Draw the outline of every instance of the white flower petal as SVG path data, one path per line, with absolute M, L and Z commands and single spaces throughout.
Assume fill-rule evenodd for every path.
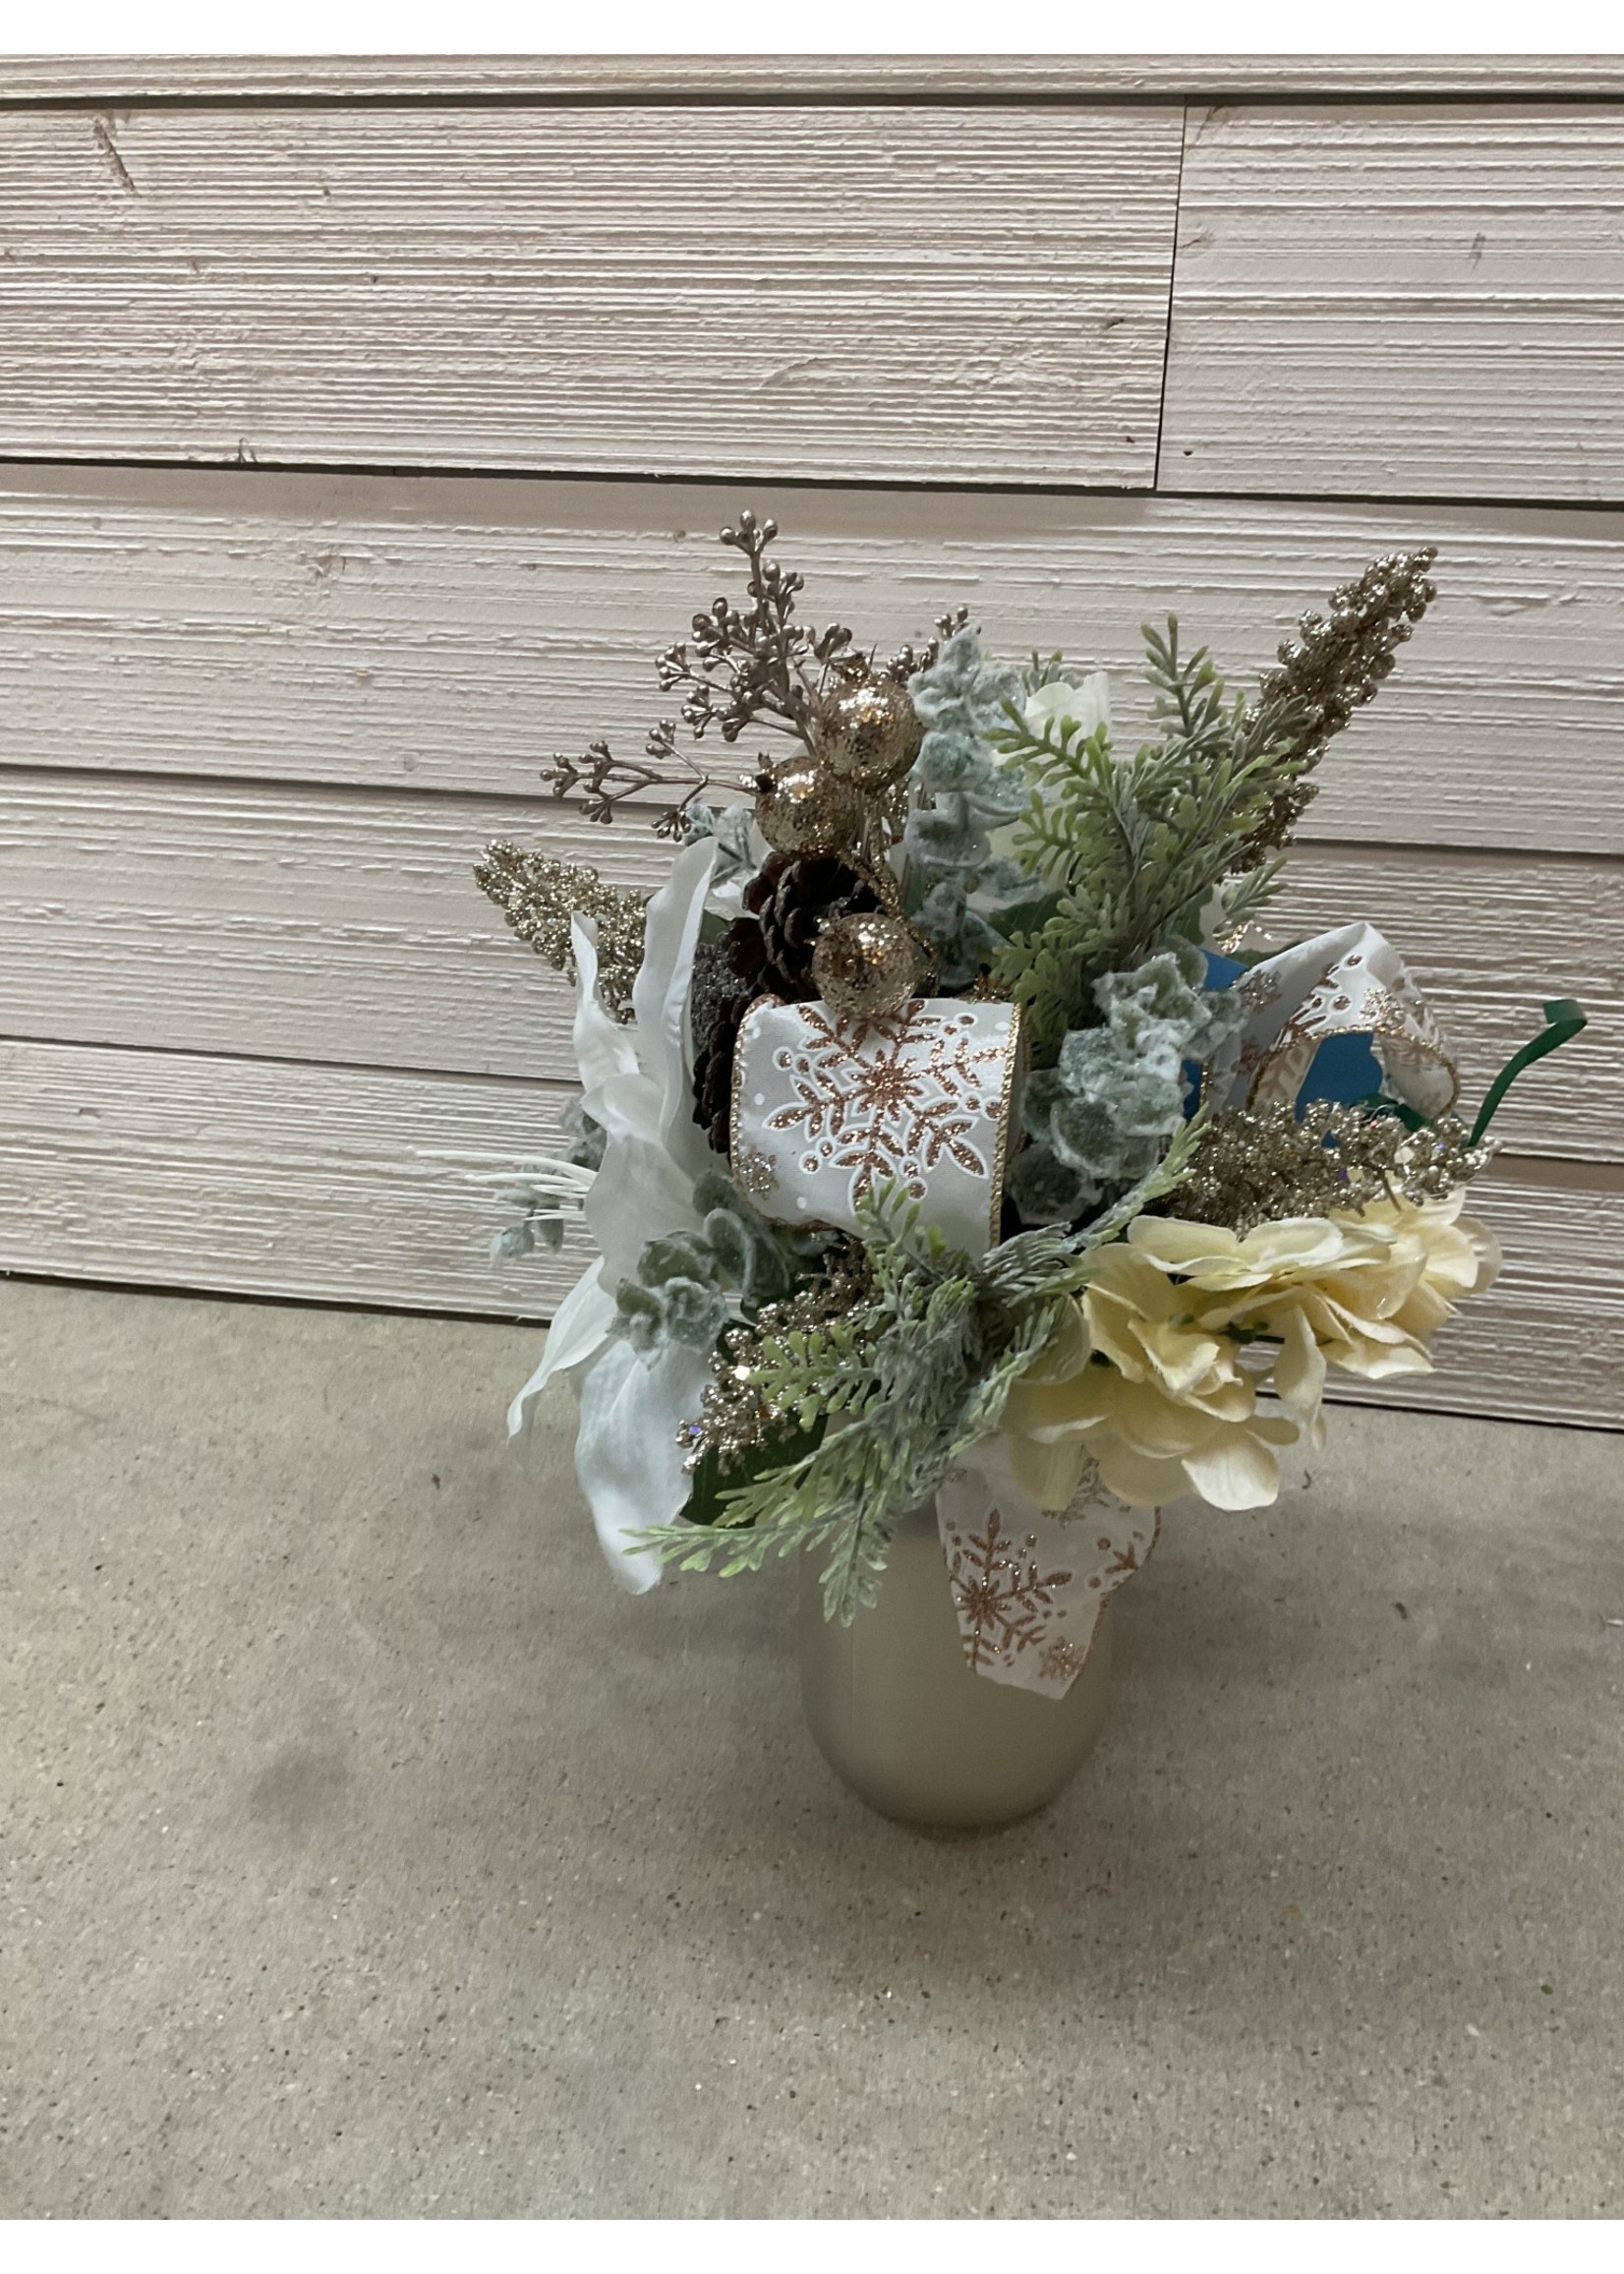
M 703 1174 L 712 1159 L 703 1135 L 693 1120 L 684 1046 L 685 1013 L 705 901 L 716 858 L 715 841 L 702 840 L 678 853 L 667 882 L 647 904 L 644 957 L 633 986 L 634 1035 L 641 1071 L 661 1096 L 657 1132 L 693 1179 Z
M 675 1344 L 666 1345 L 650 1365 L 624 1339 L 610 1338 L 581 1380 L 579 1428 L 575 1451 L 577 1476 L 591 1507 L 601 1545 L 614 1574 L 629 1591 L 642 1594 L 658 1584 L 661 1566 L 650 1549 L 626 1550 L 630 1536 L 649 1527 L 674 1523 L 691 1496 L 692 1485 L 676 1435 L 679 1423 L 699 1413 L 702 1390 L 711 1377 L 710 1353 Z
M 510 1437 L 522 1428 L 527 1401 L 555 1376 L 564 1373 L 594 1356 L 606 1340 L 617 1311 L 613 1298 L 602 1284 L 604 1264 L 601 1258 L 593 1263 L 562 1301 L 548 1331 L 545 1353 L 537 1370 L 512 1400 L 506 1419 Z
M 1275 1455 L 1250 1429 L 1238 1428 L 1184 1457 L 1184 1466 L 1192 1485 L 1213 1507 L 1228 1511 L 1243 1511 L 1272 1504 L 1279 1496 L 1279 1469 Z

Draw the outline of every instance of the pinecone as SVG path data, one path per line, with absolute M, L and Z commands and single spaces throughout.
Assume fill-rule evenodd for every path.
M 881 905 L 876 895 L 847 864 L 832 856 L 800 856 L 775 852 L 743 892 L 743 904 L 748 913 L 734 920 L 725 940 L 730 968 L 757 993 L 773 993 L 787 1001 L 813 1000 L 819 993 L 811 975 L 812 957 L 821 923 L 829 914 L 874 912 Z
M 728 1151 L 732 1064 L 738 1026 L 757 991 L 729 966 L 725 939 L 701 944 L 696 951 L 690 996 L 690 1017 L 694 1053 L 693 1078 L 694 1121 L 705 1130 L 711 1147 L 725 1157 Z
M 696 1047 L 693 1080 L 695 1122 L 704 1129 L 711 1148 L 726 1158 L 729 1153 L 732 1080 L 738 1031 L 745 1015 L 757 997 L 746 985 L 725 1001 L 715 1017 L 704 1043 Z
M 749 912 L 735 919 L 723 940 L 698 952 L 690 1006 L 694 1050 L 694 1118 L 715 1150 L 726 1157 L 729 1148 L 732 1077 L 738 1030 L 751 1004 L 768 993 L 787 1001 L 815 1000 L 818 990 L 811 976 L 812 956 L 821 923 L 832 912 L 871 912 L 880 906 L 874 892 L 844 863 L 831 856 L 798 856 L 775 852 L 746 887 L 742 898 Z

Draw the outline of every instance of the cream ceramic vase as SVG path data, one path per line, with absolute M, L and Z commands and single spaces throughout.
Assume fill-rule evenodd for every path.
M 846 1627 L 824 1618 L 816 1555 L 800 1558 L 799 1644 L 804 1710 L 813 1737 L 835 1772 L 865 1803 L 887 1816 L 930 1828 L 992 1829 L 1026 1816 L 1056 1798 L 1092 1750 L 1105 1723 L 1111 1646 L 1109 1605 L 1103 1606 L 1090 1655 L 1062 1698 L 1056 1699 L 993 1681 L 966 1664 L 933 1509 L 908 1518 L 892 1542 L 878 1602 Z

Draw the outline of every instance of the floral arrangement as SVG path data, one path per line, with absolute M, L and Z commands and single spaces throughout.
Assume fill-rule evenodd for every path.
M 1462 1206 L 1492 1151 L 1487 1125 L 1516 1073 L 1584 1023 L 1576 1006 L 1557 1003 L 1468 1122 L 1436 1022 L 1393 947 L 1363 921 L 1280 948 L 1258 934 L 1328 744 L 1376 692 L 1435 597 L 1432 549 L 1382 557 L 1307 616 L 1250 694 L 1230 692 L 1206 649 L 1185 647 L 1176 616 L 1143 630 L 1151 733 L 1131 752 L 1117 747 L 1107 678 L 1053 657 L 996 661 L 960 610 L 924 645 L 883 659 L 839 624 L 818 632 L 796 615 L 802 580 L 768 556 L 777 526 L 744 513 L 721 540 L 744 560 L 743 600 L 720 599 L 657 666 L 676 709 L 631 762 L 602 743 L 551 766 L 551 787 L 608 825 L 628 799 L 682 792 L 655 821 L 679 845 L 667 883 L 647 902 L 580 866 L 494 843 L 475 873 L 515 931 L 578 985 L 574 1037 L 583 1086 L 567 1155 L 526 1163 L 499 1254 L 520 1254 L 583 1217 L 601 1254 L 560 1307 L 542 1365 L 511 1409 L 558 1374 L 579 1388 L 578 1473 L 613 1568 L 639 1590 L 667 1562 L 733 1575 L 798 1549 L 818 1554 L 827 1615 L 848 1621 L 875 1600 L 898 1524 L 933 1502 L 967 1659 L 990 1677 L 1060 1695 L 1084 1660 L 1102 1601 L 1149 1552 L 1161 1506 L 1188 1491 L 1231 1511 L 1275 1498 L 1280 1446 L 1320 1441 L 1329 1369 L 1376 1381 L 1427 1370 L 1434 1332 L 1498 1267 L 1494 1240 Z M 776 736 L 723 802 L 702 751 Z

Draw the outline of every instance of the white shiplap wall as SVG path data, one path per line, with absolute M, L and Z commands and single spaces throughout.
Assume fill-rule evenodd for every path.
M 1305 927 L 1367 911 L 1405 945 L 1446 1018 L 1474 1092 L 1556 991 L 1583 995 L 1593 1035 L 1535 1077 L 1503 1122 L 1513 1154 L 1484 1199 L 1510 1256 L 1504 1289 L 1465 1317 L 1413 1402 L 1624 1425 L 1624 1387 L 1608 1358 L 1624 1221 L 1624 80 L 1607 58 L 1509 64 L 1027 59 L 963 62 L 7 63 L 0 75 L 0 1268 L 540 1317 L 577 1259 L 493 1273 L 480 1204 L 421 1150 L 544 1142 L 568 1092 L 567 997 L 472 889 L 467 867 L 495 830 L 597 856 L 611 875 L 653 881 L 667 855 L 630 814 L 606 833 L 539 795 L 538 763 L 599 731 L 634 737 L 659 706 L 649 660 L 721 581 L 711 534 L 745 496 L 781 518 L 812 609 L 901 638 L 963 599 L 996 637 L 1064 646 L 1112 666 L 1125 711 L 1138 620 L 1171 601 L 1240 672 L 1261 664 L 1300 610 L 1377 550 L 1436 538 L 1444 592 L 1391 686 L 1335 750 L 1295 869 L 1292 913 Z

